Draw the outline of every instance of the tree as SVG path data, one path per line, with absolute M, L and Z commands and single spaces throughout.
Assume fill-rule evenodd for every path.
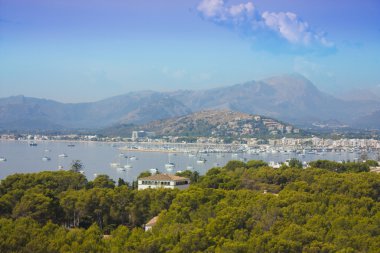
M 237 168 L 247 168 L 247 164 L 241 161 L 236 160 L 232 160 L 230 161 L 226 164 L 224 168 L 227 170 L 233 171 Z
M 254 168 L 256 169 L 262 167 L 268 166 L 268 163 L 261 160 L 251 160 L 247 162 L 247 167 L 250 168 Z
M 295 158 L 291 158 L 293 159 L 290 159 L 289 163 L 289 167 L 294 168 L 303 168 L 303 165 L 301 161 Z
M 152 173 L 148 171 L 143 171 L 145 172 L 141 172 L 137 178 L 140 179 L 138 178 L 148 177 L 152 175 Z
M 114 188 L 115 186 L 115 182 L 107 175 L 99 175 L 94 179 L 93 183 L 93 187 L 96 188 Z
M 194 183 L 198 182 L 200 177 L 199 172 L 195 171 L 186 170 L 182 172 L 177 172 L 176 175 L 179 176 L 189 178 L 192 183 Z
M 77 172 L 81 172 L 79 171 L 83 170 L 84 166 L 82 162 L 79 160 L 73 160 L 71 164 L 71 171 Z
M 49 219 L 53 219 L 57 215 L 55 215 L 53 203 L 53 199 L 50 198 L 40 193 L 36 193 L 31 191 L 29 191 L 21 198 L 20 202 L 18 202 L 13 211 L 13 218 L 26 217 L 30 217 L 37 221 L 41 223 L 47 222 Z
M 125 185 L 129 185 L 128 184 L 127 182 L 124 182 L 126 181 L 121 178 L 119 178 L 118 181 L 118 187 Z

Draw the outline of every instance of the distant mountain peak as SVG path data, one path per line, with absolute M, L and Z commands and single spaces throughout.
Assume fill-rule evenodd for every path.
M 295 73 L 293 74 L 285 74 L 277 76 L 272 77 L 262 80 L 262 82 L 266 83 L 272 86 L 274 86 L 278 88 L 282 87 L 294 89 L 311 89 L 315 91 L 319 91 L 318 90 L 311 81 L 302 75 Z
M 257 115 L 263 115 L 275 118 L 299 125 L 310 126 L 315 122 L 322 122 L 329 119 L 337 120 L 345 124 L 355 123 L 360 117 L 380 110 L 380 101 L 347 101 L 336 98 L 321 91 L 309 80 L 300 74 L 293 73 L 275 76 L 267 79 L 217 88 L 200 90 L 179 90 L 171 92 L 162 92 L 146 90 L 141 92 L 137 91 L 95 102 L 66 104 L 44 99 L 26 97 L 22 95 L 0 99 L 0 129 L 17 130 L 17 124 L 22 128 L 36 126 L 44 126 L 45 122 L 51 122 L 50 126 L 58 125 L 64 128 L 101 128 L 120 123 L 131 124 L 143 124 L 155 120 L 171 118 L 188 114 L 194 112 L 207 110 L 204 114 L 214 114 L 223 118 L 223 114 L 228 114 L 225 109 L 240 113 L 245 113 Z M 363 118 L 362 125 L 366 125 L 367 118 Z M 239 117 L 245 117 L 244 114 L 240 114 Z M 379 114 L 373 114 L 374 118 Z

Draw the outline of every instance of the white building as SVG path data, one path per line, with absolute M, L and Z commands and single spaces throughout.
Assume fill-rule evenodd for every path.
M 190 180 L 187 178 L 182 177 L 173 175 L 165 174 L 156 174 L 151 176 L 138 179 L 138 190 L 148 189 L 151 188 L 151 189 L 162 188 L 174 189 L 176 188 L 181 190 L 186 189 L 188 188 L 190 184 Z

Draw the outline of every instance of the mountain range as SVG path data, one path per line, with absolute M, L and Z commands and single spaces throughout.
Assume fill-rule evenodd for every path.
M 308 127 L 319 122 L 334 122 L 334 126 L 341 124 L 353 127 L 380 129 L 380 101 L 371 97 L 367 99 L 338 98 L 321 91 L 307 79 L 297 74 L 277 76 L 259 81 L 252 81 L 241 84 L 211 89 L 199 90 L 181 90 L 170 92 L 163 92 L 149 91 L 133 92 L 95 102 L 85 103 L 61 103 L 56 101 L 18 96 L 0 98 L 0 130 L 17 130 L 21 131 L 34 130 L 95 129 L 99 129 L 119 124 L 145 124 L 155 120 L 166 119 L 185 115 L 195 112 L 210 109 L 225 109 L 245 113 L 263 115 L 285 121 L 300 127 Z

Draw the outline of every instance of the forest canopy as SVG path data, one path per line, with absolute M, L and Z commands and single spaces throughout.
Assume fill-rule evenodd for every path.
M 188 190 L 152 189 L 138 191 L 133 183 L 129 184 L 121 180 L 116 183 L 106 175 L 99 176 L 93 181 L 88 181 L 83 174 L 73 171 L 62 171 L 12 175 L 0 181 L 0 252 L 378 252 L 380 245 L 380 175 L 368 171 L 372 163 L 337 163 L 329 161 L 317 161 L 310 163 L 311 167 L 302 169 L 296 161 L 277 169 L 270 168 L 264 161 L 230 161 L 226 166 L 212 168 L 202 177 L 195 171 L 186 171 L 180 174 L 192 178 L 192 185 Z M 151 231 L 145 232 L 143 225 L 158 214 L 158 221 Z

